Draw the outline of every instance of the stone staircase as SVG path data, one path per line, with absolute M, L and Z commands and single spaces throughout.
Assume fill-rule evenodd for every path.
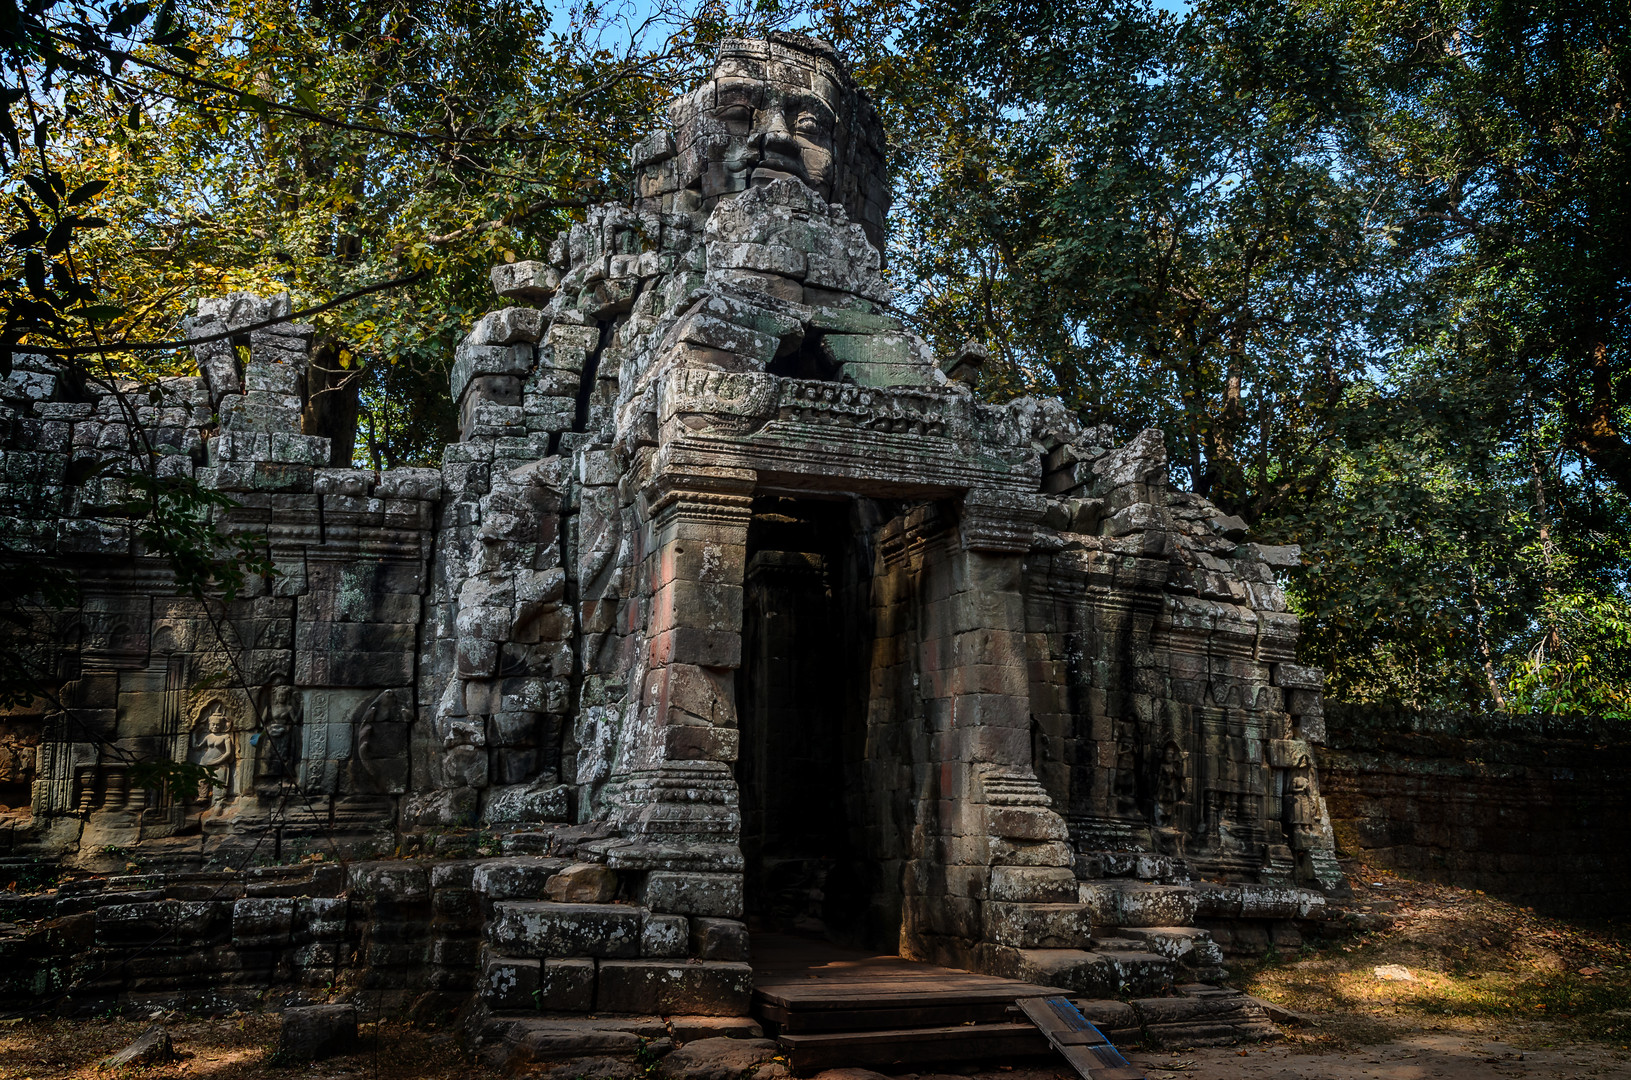
M 1034 869 L 1024 878 L 1030 902 L 1000 901 L 987 903 L 986 971 L 1023 981 L 1061 987 L 1097 998 L 1144 997 L 1168 992 L 1174 985 L 1214 982 L 1227 976 L 1221 950 L 1208 931 L 1195 925 L 1201 899 L 1179 860 L 1108 853 L 1084 860 L 1085 867 L 1118 875 L 1079 880 L 1072 874 L 1042 890 Z M 1004 879 L 1000 872 L 993 877 L 993 897 L 1004 895 Z M 1035 902 L 1045 893 L 1048 902 Z

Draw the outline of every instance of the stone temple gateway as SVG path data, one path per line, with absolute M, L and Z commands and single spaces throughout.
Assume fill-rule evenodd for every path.
M 509 1010 L 741 1013 L 748 1003 L 751 928 L 798 933 L 1106 995 L 1217 973 L 1221 943 L 1242 948 L 1315 909 L 1341 882 L 1311 749 L 1323 739 L 1319 672 L 1294 664 L 1297 624 L 1274 581 L 1296 552 L 1247 543 L 1240 521 L 1170 485 L 1159 432 L 1121 444 L 1048 401 L 980 402 L 970 390 L 982 354 L 938 357 L 891 312 L 879 267 L 887 191 L 877 116 L 829 48 L 805 38 L 725 42 L 712 80 L 670 106 L 667 128 L 636 146 L 632 203 L 595 207 L 539 260 L 495 267 L 494 288 L 512 304 L 479 320 L 458 349 L 451 380 L 463 431 L 438 470 L 330 468 L 330 440 L 302 427 L 312 330 L 282 321 L 287 298 L 205 301 L 189 327 L 195 346 L 200 377 L 166 380 L 163 402 L 134 408 L 23 364 L 4 385 L 7 484 L 49 510 L 24 531 L 36 552 L 77 569 L 82 598 L 47 626 L 59 681 L 0 719 L 0 792 L 12 873 L 45 865 L 100 873 L 13 903 L 13 917 L 58 919 L 56 951 L 35 943 L 6 993 L 112 996 L 357 981 Z M 134 423 L 160 453 L 160 471 L 192 475 L 236 501 L 222 525 L 262 536 L 277 573 L 207 610 L 175 593 L 167 563 L 145 551 L 115 478 L 69 483 L 71 461 L 126 455 Z M 132 784 L 131 763 L 156 757 L 210 766 L 222 783 L 190 799 Z

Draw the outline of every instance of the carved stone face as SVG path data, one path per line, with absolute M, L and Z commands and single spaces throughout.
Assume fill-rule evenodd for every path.
M 724 197 L 793 177 L 817 193 L 824 202 L 843 206 L 851 221 L 862 225 L 870 242 L 881 250 L 890 195 L 884 157 L 886 147 L 876 109 L 855 84 L 832 47 L 802 35 L 773 33 L 769 40 L 731 39 L 721 43 L 712 77 L 668 106 L 669 132 L 651 136 L 637 148 L 637 207 L 692 213 L 712 211 Z
M 829 200 L 833 199 L 838 139 L 839 111 L 842 105 L 840 85 L 815 73 L 810 73 L 810 86 L 792 86 L 744 74 L 723 74 L 712 82 L 713 102 L 703 113 L 716 137 L 702 177 L 702 193 L 705 199 L 765 184 L 788 177 L 795 177 Z
M 230 719 L 225 710 L 219 703 L 211 703 L 206 708 L 200 719 L 200 725 L 209 735 L 225 735 L 228 731 Z

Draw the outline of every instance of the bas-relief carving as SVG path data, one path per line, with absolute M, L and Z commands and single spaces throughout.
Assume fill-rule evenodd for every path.
M 276 785 L 296 776 L 302 745 L 300 735 L 300 701 L 293 686 L 287 683 L 276 683 L 264 688 L 262 711 L 262 730 L 256 733 L 251 740 L 256 750 L 256 779 L 259 786 Z
M 377 691 L 350 689 L 306 689 L 301 691 L 301 746 L 298 780 L 300 790 L 309 795 L 338 795 L 343 768 L 351 757 L 354 746 L 354 720 L 377 695 Z
M 204 704 L 192 726 L 186 752 L 186 760 L 209 771 L 214 782 L 208 788 L 207 798 L 210 809 L 217 809 L 239 793 L 234 767 L 237 759 L 237 734 L 225 703 L 218 699 L 211 699 Z

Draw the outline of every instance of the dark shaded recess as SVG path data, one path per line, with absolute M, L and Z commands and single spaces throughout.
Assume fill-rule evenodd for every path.
M 841 381 L 842 367 L 823 346 L 823 334 L 816 330 L 807 330 L 802 337 L 787 337 L 777 355 L 767 366 L 766 372 L 773 375 L 815 381 Z
M 305 397 L 301 419 L 301 430 L 304 435 L 329 438 L 331 443 L 330 467 L 347 467 L 352 465 L 358 426 L 361 366 L 355 363 L 349 368 L 340 366 L 343 344 L 332 340 L 323 340 L 314 350 L 308 363 L 305 379 Z
M 869 925 L 873 898 L 881 886 L 879 866 L 866 857 L 864 778 L 865 730 L 870 642 L 870 550 L 855 502 L 847 499 L 794 499 L 758 497 L 748 537 L 748 568 L 744 601 L 743 662 L 736 687 L 742 744 L 736 772 L 741 790 L 748 918 L 755 927 L 895 950 L 900 928 Z

